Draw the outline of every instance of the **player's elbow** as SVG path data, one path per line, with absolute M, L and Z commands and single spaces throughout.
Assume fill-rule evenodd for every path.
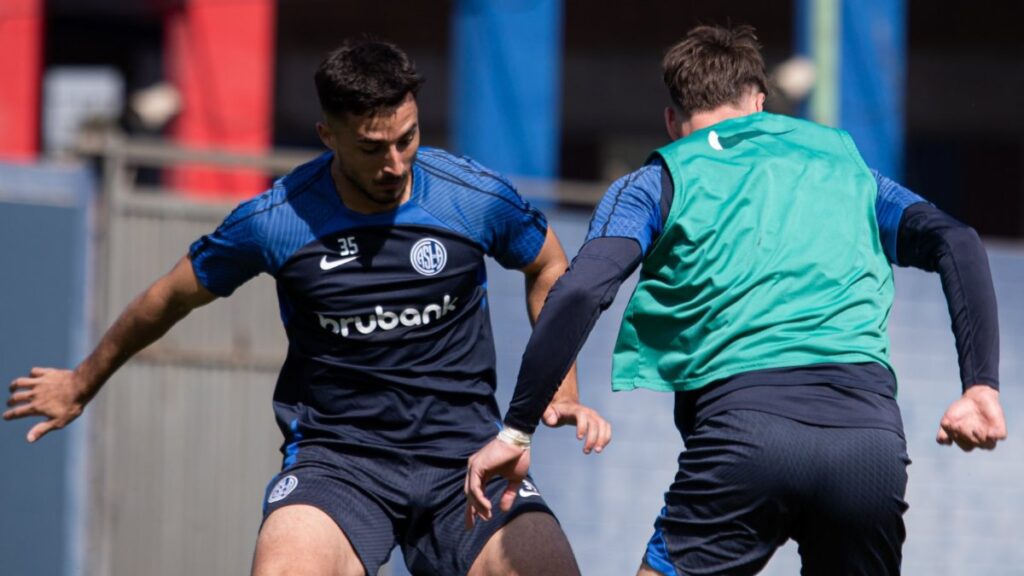
M 577 311 L 582 310 L 591 311 L 602 307 L 602 302 L 601 293 L 592 286 L 580 281 L 571 274 L 564 277 L 556 286 L 558 298 L 569 307 Z
M 965 259 L 986 258 L 984 246 L 978 233 L 971 226 L 960 224 L 946 228 L 941 232 L 942 244 L 945 252 L 956 260 Z

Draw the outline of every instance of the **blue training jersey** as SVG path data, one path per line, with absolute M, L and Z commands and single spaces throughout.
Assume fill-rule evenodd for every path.
M 341 202 L 329 170 L 334 153 L 326 153 L 280 179 L 265 193 L 238 206 L 214 232 L 193 243 L 189 255 L 199 281 L 213 293 L 224 297 L 261 271 L 274 276 L 289 347 L 274 393 L 274 412 L 285 439 L 286 465 L 300 447 L 312 443 L 354 449 L 398 449 L 463 459 L 493 437 L 500 414 L 494 398 L 496 384 L 494 343 L 487 308 L 485 254 L 493 257 L 505 268 L 523 268 L 535 259 L 545 240 L 547 225 L 543 215 L 521 198 L 509 182 L 471 160 L 423 146 L 412 167 L 411 198 L 393 211 L 368 215 L 351 211 Z

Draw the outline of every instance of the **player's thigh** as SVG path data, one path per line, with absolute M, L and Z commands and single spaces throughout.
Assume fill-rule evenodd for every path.
M 265 520 L 258 536 L 252 571 L 253 576 L 303 575 L 332 576 L 365 576 L 364 568 L 347 537 L 333 519 L 323 511 L 311 505 L 297 504 L 275 509 Z
M 413 574 L 440 576 L 473 574 L 477 575 L 540 574 L 577 574 L 575 563 L 567 541 L 532 476 L 525 478 L 509 511 L 500 511 L 499 502 L 508 482 L 499 477 L 494 478 L 483 488 L 492 505 L 493 518 L 486 522 L 477 522 L 470 531 L 465 528 L 466 500 L 463 491 L 465 475 L 464 462 L 457 465 L 437 467 L 423 466 L 419 473 L 423 493 L 416 500 L 428 502 L 416 515 L 427 522 L 414 522 L 411 530 L 405 530 L 401 543 L 406 565 Z
M 524 512 L 511 520 L 491 536 L 470 569 L 469 576 L 567 576 L 579 574 L 579 569 L 566 536 L 553 516 L 543 512 Z
M 395 543 L 395 518 L 391 512 L 402 505 L 395 498 L 400 498 L 389 480 L 380 478 L 389 470 L 389 463 L 311 447 L 299 452 L 297 459 L 270 483 L 264 502 L 264 522 L 259 539 L 255 567 L 273 566 L 289 574 L 298 572 L 289 566 L 309 561 L 326 566 L 340 566 L 341 572 L 323 572 L 327 574 L 367 574 L 375 576 L 380 566 L 386 562 Z

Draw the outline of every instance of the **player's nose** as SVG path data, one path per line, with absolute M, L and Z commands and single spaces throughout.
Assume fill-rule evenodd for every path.
M 384 171 L 391 174 L 399 175 L 404 173 L 404 161 L 400 152 L 396 146 L 390 146 L 385 156 Z

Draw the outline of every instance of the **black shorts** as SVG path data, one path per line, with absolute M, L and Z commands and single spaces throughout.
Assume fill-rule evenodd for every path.
M 477 523 L 471 531 L 465 528 L 466 501 L 463 490 L 466 464 L 439 463 L 405 452 L 388 452 L 387 457 L 345 454 L 326 448 L 314 446 L 301 449 L 296 459 L 270 482 L 264 500 L 264 521 L 275 509 L 294 504 L 311 505 L 325 512 L 337 523 L 353 546 L 369 576 L 375 576 L 396 545 L 400 545 L 409 570 L 416 575 L 454 576 L 466 573 L 489 538 L 500 528 L 521 513 L 535 511 L 553 514 L 528 476 L 510 511 L 503 514 L 497 506 L 506 481 L 498 477 L 488 483 L 486 491 L 494 506 L 492 521 Z
M 668 575 L 745 575 L 760 572 L 777 548 L 791 538 L 798 542 L 804 575 L 890 575 L 899 574 L 905 530 L 903 518 L 909 460 L 904 439 L 897 433 L 883 429 L 824 427 L 805 424 L 787 418 L 750 410 L 734 410 L 711 417 L 687 438 L 687 449 L 679 455 L 677 476 L 667 494 L 644 558 L 649 566 Z

